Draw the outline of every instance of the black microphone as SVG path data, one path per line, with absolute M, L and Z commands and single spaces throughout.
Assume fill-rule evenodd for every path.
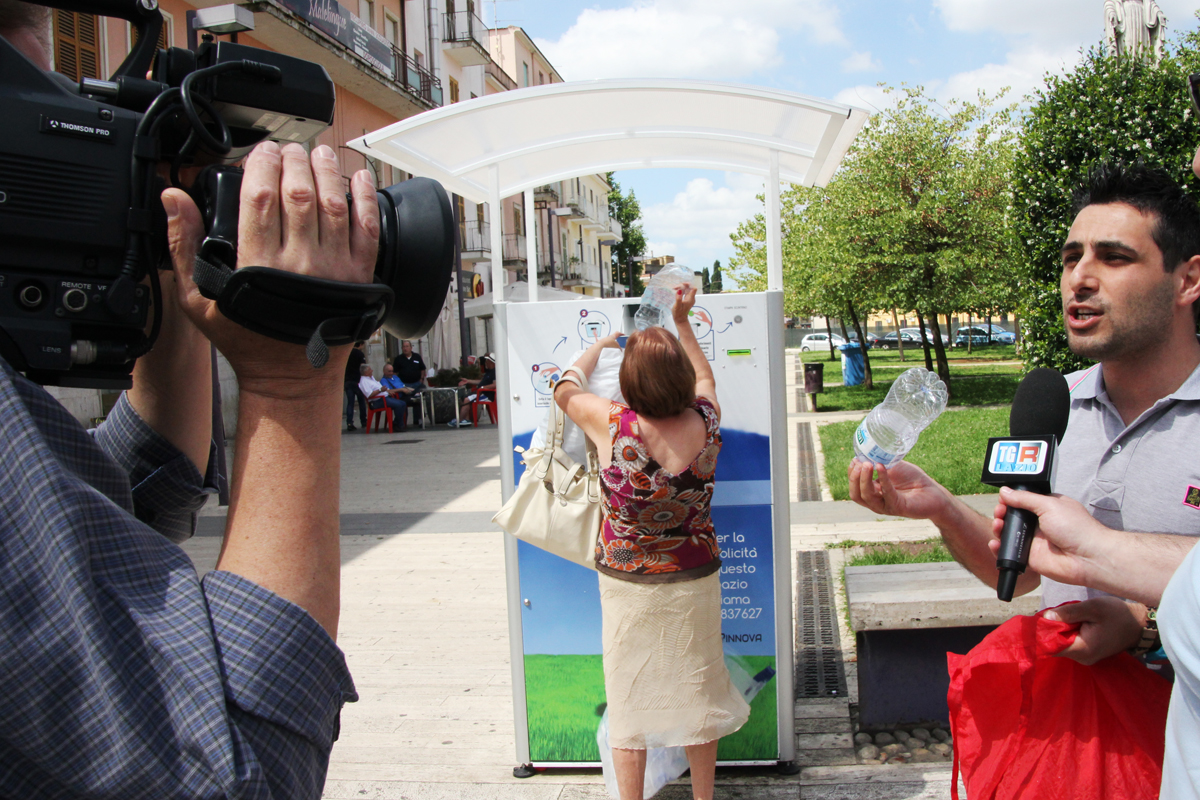
M 1055 448 L 1067 428 L 1070 409 L 1070 394 L 1065 378 L 1054 369 L 1036 368 L 1023 377 L 1015 395 L 1010 414 L 1010 437 L 990 438 L 981 481 L 986 484 L 1046 494 L 1052 492 L 1050 483 Z M 1038 526 L 1038 516 L 1031 511 L 1009 507 L 1005 515 L 997 561 L 998 572 L 997 595 L 1001 601 L 1011 602 L 1018 578 L 1026 570 L 1030 547 Z

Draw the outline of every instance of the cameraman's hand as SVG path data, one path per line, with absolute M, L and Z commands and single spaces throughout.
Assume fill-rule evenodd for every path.
M 311 159 L 300 145 L 260 144 L 246 159 L 240 197 L 238 267 L 265 266 L 315 277 L 357 283 L 370 282 L 376 258 L 380 223 L 371 173 L 361 169 L 351 180 L 352 208 L 348 205 L 337 159 L 332 149 L 324 144 L 314 149 Z M 182 190 L 168 189 L 162 196 L 169 220 L 168 236 L 176 273 L 179 303 L 194 323 L 222 351 L 238 375 L 240 390 L 272 397 L 297 398 L 313 394 L 315 384 L 325 389 L 340 391 L 349 346 L 332 349 L 329 361 L 320 371 L 309 366 L 303 345 L 287 343 L 259 335 L 227 319 L 217 308 L 216 303 L 203 297 L 192 280 L 194 261 L 203 232 L 202 218 L 193 201 Z
M 310 366 L 303 346 L 261 336 L 227 319 L 212 302 L 202 296 L 192 280 L 194 260 L 203 232 L 199 210 L 184 192 L 171 188 L 162 197 L 170 220 L 168 235 L 176 271 L 179 303 L 194 323 L 228 358 L 239 379 L 239 409 L 229 515 L 218 569 L 240 575 L 307 610 L 332 636 L 336 636 L 340 605 L 339 517 L 340 437 L 344 370 L 350 346 L 333 349 L 328 363 L 320 370 Z M 360 170 L 351 181 L 353 208 L 348 207 L 337 161 L 329 146 L 316 147 L 310 159 L 301 146 L 263 143 L 246 160 L 240 198 L 238 267 L 265 266 L 321 278 L 361 283 L 371 280 L 380 226 L 377 202 L 369 173 Z

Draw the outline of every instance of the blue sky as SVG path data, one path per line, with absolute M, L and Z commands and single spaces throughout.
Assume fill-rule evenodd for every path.
M 1104 0 L 676 0 L 607 0 L 593 3 L 558 0 L 481 0 L 487 19 L 522 26 L 567 80 L 618 77 L 672 77 L 731 81 L 799 92 L 872 109 L 884 103 L 876 84 L 921 84 L 938 99 L 973 98 L 978 88 L 993 93 L 1007 85 L 1018 100 L 1040 83 L 1045 71 L 1065 71 L 1078 60 L 1081 49 L 1102 41 Z M 654 254 L 672 254 L 697 270 L 719 258 L 724 265 L 733 251 L 728 238 L 739 223 L 761 209 L 754 196 L 762 191 L 761 180 L 734 174 L 693 170 L 650 170 L 617 173 L 621 187 L 634 189 L 641 204 L 647 237 Z M 1171 32 L 1194 28 L 1198 0 L 1156 0 L 1168 17 Z

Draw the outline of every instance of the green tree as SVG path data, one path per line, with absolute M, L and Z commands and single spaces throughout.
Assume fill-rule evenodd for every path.
M 711 276 L 710 288 L 706 291 L 710 293 L 721 293 L 723 290 L 721 264 L 719 260 L 714 260 Z
M 996 99 L 981 94 L 974 103 L 953 101 L 941 109 L 925 97 L 921 88 L 904 88 L 892 106 L 872 119 L 860 134 L 833 180 L 825 189 L 787 191 L 782 197 L 785 308 L 792 312 L 848 317 L 861 337 L 863 311 L 896 308 L 915 310 L 923 332 L 928 329 L 934 341 L 923 341 L 927 369 L 936 369 L 949 388 L 951 383 L 939 316 L 970 306 L 1005 307 L 1016 285 L 1009 214 L 1014 138 L 1011 122 L 1012 108 L 993 108 Z M 738 280 L 744 285 L 765 287 L 765 257 L 761 250 L 763 223 L 761 214 L 741 227 L 734 236 Z
M 859 265 L 860 277 L 879 286 L 883 306 L 915 310 L 921 329 L 927 369 L 932 369 L 935 355 L 938 375 L 951 387 L 939 316 L 967 306 L 1003 306 L 1015 289 L 1012 230 L 1009 217 L 1015 133 L 1011 123 L 1012 107 L 993 108 L 996 100 L 981 93 L 974 102 L 952 101 L 940 109 L 917 87 L 904 88 L 894 105 L 873 119 L 860 136 L 842 168 L 844 187 L 835 197 L 845 260 Z M 924 334 L 933 333 L 932 343 Z
M 608 197 L 609 215 L 622 225 L 622 241 L 611 247 L 612 263 L 612 279 L 614 284 L 623 284 L 629 287 L 630 296 L 640 296 L 644 288 L 641 281 L 642 265 L 637 259 L 644 255 L 646 248 L 646 241 L 641 222 L 641 210 L 633 189 L 624 195 L 613 173 L 609 172 L 606 177 L 611 188 Z
M 1190 170 L 1191 157 L 1200 139 L 1200 131 L 1186 91 L 1188 73 L 1200 70 L 1200 35 L 1194 30 L 1185 34 L 1178 48 L 1163 56 L 1158 63 L 1147 57 L 1110 58 L 1099 47 L 1088 51 L 1073 72 L 1063 76 L 1047 75 L 1044 86 L 1035 92 L 1021 135 L 1014 184 L 1015 226 L 1022 254 L 1020 310 L 1025 336 L 1023 355 L 1029 366 L 1047 366 L 1065 372 L 1083 367 L 1086 362 L 1069 352 L 1062 316 L 1060 288 L 1061 249 L 1074 217 L 1071 212 L 1073 193 L 1097 161 L 1141 162 L 1162 168 L 1195 193 L 1200 184 Z

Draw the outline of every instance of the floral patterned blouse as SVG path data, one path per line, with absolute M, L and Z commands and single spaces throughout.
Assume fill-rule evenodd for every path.
M 677 582 L 701 578 L 716 572 L 722 563 L 710 515 L 717 459 L 721 446 L 718 415 L 710 400 L 698 397 L 691 406 L 705 419 L 706 443 L 696 459 L 682 472 L 673 476 L 652 458 L 640 436 L 638 419 L 635 411 L 616 402 L 610 405 L 609 430 L 612 441 L 612 465 L 602 471 L 603 520 L 596 558 L 598 571 L 616 578 L 640 582 Z

